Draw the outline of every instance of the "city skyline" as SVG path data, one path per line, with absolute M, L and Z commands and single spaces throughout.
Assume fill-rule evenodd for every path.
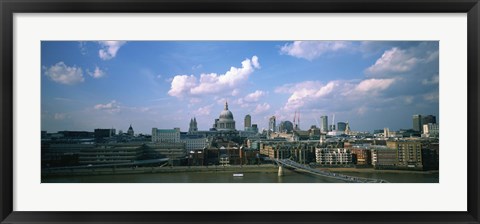
M 439 49 L 437 41 L 245 41 L 104 41 L 100 42 L 54 41 L 42 41 L 41 96 L 42 109 L 41 114 L 42 130 L 52 132 L 67 130 L 92 130 L 96 128 L 114 128 L 125 132 L 131 123 L 136 133 L 150 134 L 153 127 L 168 129 L 178 127 L 183 131 L 188 131 L 190 118 L 196 118 L 199 130 L 209 130 L 227 101 L 237 123 L 236 128 L 243 131 L 245 115 L 251 114 L 251 124 L 257 124 L 260 130 L 268 129 L 270 117 L 275 116 L 277 125 L 284 120 L 292 121 L 297 110 L 300 115 L 300 128 L 304 130 L 313 125 L 321 127 L 321 116 L 327 115 L 330 124 L 335 113 L 335 123 L 348 121 L 352 130 L 369 131 L 386 127 L 391 129 L 412 128 L 412 114 L 438 115 Z

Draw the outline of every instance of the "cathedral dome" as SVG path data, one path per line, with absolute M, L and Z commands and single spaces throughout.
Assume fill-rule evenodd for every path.
M 228 110 L 228 104 L 226 101 L 225 106 L 224 110 L 220 113 L 219 119 L 220 117 L 220 119 L 224 119 L 233 120 L 234 119 L 233 116 L 232 112 Z
M 215 129 L 219 131 L 230 131 L 235 130 L 235 121 L 233 117 L 233 113 L 232 112 L 228 110 L 228 104 L 226 101 L 224 110 L 220 113 L 219 119 L 216 119 L 214 126 Z
M 233 120 L 233 116 L 232 112 L 228 110 L 225 110 L 220 113 L 220 117 L 218 118 L 222 119 L 226 119 Z

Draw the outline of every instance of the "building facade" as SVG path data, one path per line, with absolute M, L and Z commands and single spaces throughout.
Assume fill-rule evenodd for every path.
M 428 137 L 439 137 L 439 125 L 435 123 L 428 123 L 423 125 L 423 135 L 421 136 Z
M 293 130 L 293 123 L 290 121 L 282 121 L 281 123 L 280 121 L 279 128 L 279 132 L 284 133 L 291 133 Z
M 422 143 L 417 141 L 387 141 L 387 147 L 397 150 L 397 158 L 398 162 L 397 166 L 404 168 L 413 168 L 422 169 L 423 165 L 422 164 Z
M 248 114 L 247 114 L 244 119 L 244 130 L 246 131 L 250 130 L 248 129 L 251 128 L 251 116 Z
M 324 165 L 347 165 L 352 163 L 352 155 L 350 149 L 340 148 L 317 148 L 315 151 L 316 158 L 316 162 L 319 164 Z
M 385 148 L 375 147 L 377 148 L 372 148 L 371 153 L 371 158 L 372 164 L 374 167 L 378 169 L 387 168 L 387 169 L 396 168 L 398 162 L 397 157 L 397 150 L 384 147 Z
M 185 149 L 188 151 L 203 149 L 206 147 L 207 147 L 208 143 L 207 138 L 199 137 L 201 138 L 187 137 L 186 137 L 181 139 L 181 142 L 185 144 Z
M 343 122 L 338 122 L 337 125 L 337 130 L 340 131 L 344 132 L 346 131 L 347 123 Z
M 274 132 L 276 131 L 276 118 L 277 117 L 273 116 L 269 118 L 269 131 Z
M 323 133 L 327 133 L 329 131 L 328 124 L 328 116 L 324 115 L 326 116 L 322 116 L 320 117 L 321 119 L 322 125 L 321 123 L 322 127 L 321 125 L 321 130 Z
M 169 129 L 162 129 L 152 128 L 152 142 L 169 142 L 176 143 L 180 142 L 180 130 L 179 128 Z
M 139 159 L 143 154 L 143 147 L 140 145 L 134 145 L 130 146 L 126 145 L 100 145 L 93 148 L 85 148 L 80 151 L 79 158 L 79 163 L 83 165 L 92 164 L 92 165 L 101 164 L 116 164 L 127 163 L 132 162 Z

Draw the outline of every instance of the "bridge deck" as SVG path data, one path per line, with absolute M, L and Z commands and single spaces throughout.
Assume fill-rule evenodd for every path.
M 279 164 L 280 164 L 288 168 L 290 168 L 303 171 L 311 174 L 334 179 L 341 180 L 346 182 L 359 183 L 388 183 L 388 181 L 381 179 L 366 178 L 360 177 L 351 176 L 325 171 L 320 170 L 311 168 L 311 167 L 301 164 L 298 163 L 288 159 L 272 159 Z

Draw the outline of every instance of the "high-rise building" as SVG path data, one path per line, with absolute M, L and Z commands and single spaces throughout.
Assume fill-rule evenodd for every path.
M 432 115 L 427 115 L 422 118 L 422 123 L 425 124 L 436 124 L 436 116 Z
M 258 133 L 259 132 L 258 127 L 258 125 L 256 124 L 252 124 L 251 130 L 253 131 L 251 132 Z
M 343 122 L 338 122 L 337 125 L 337 131 L 345 131 L 346 129 L 347 123 Z
M 320 117 L 322 122 L 321 130 L 323 133 L 327 133 L 329 131 L 328 126 L 328 116 L 322 116 Z
M 422 120 L 422 116 L 418 114 L 414 115 L 413 116 L 413 120 L 412 118 L 413 124 L 413 130 L 417 132 L 421 132 L 423 128 Z
M 278 127 L 279 131 L 280 132 L 285 133 L 289 133 L 293 131 L 293 123 L 290 121 L 282 121 L 281 123 L 280 121 L 279 128 Z
M 245 130 L 246 130 L 251 127 L 251 116 L 248 114 L 247 114 L 244 119 L 244 126 Z
M 273 116 L 271 118 L 270 116 L 269 123 L 269 130 L 273 132 L 277 131 L 276 130 L 276 118 L 277 117 Z

